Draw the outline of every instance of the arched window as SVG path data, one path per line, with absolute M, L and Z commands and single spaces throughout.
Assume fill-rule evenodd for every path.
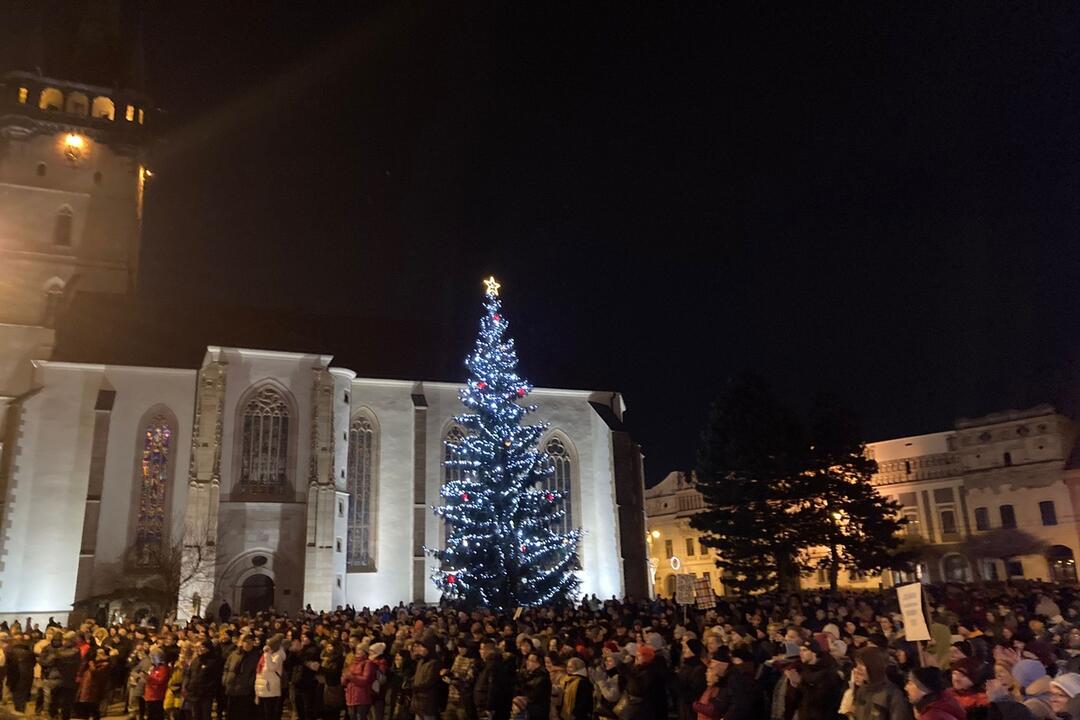
M 248 400 L 243 410 L 242 417 L 239 482 L 239 491 L 254 494 L 278 494 L 288 488 L 289 436 L 290 413 L 289 406 L 283 394 L 274 387 L 264 387 Z
M 562 502 L 564 513 L 563 517 L 553 525 L 552 529 L 557 532 L 568 532 L 574 528 L 572 493 L 572 462 L 569 451 L 563 441 L 557 437 L 552 437 L 545 446 L 545 451 L 551 459 L 553 470 L 546 483 L 546 489 L 563 494 Z
M 53 111 L 58 111 L 62 109 L 64 105 L 64 97 L 62 92 L 55 88 L 46 88 L 41 91 L 39 98 L 39 109 Z
M 103 96 L 99 96 L 94 98 L 91 111 L 91 116 L 95 118 L 106 119 L 112 121 L 115 115 L 115 106 L 113 102 L 110 98 Z
M 164 415 L 157 415 L 151 419 L 144 429 L 141 444 L 141 460 L 138 471 L 138 511 L 134 544 L 136 563 L 144 567 L 156 564 L 158 557 L 156 552 L 162 547 L 165 528 L 165 503 L 168 478 L 168 464 L 171 440 L 173 432 Z
M 85 94 L 76 91 L 69 94 L 66 100 L 65 111 L 70 114 L 85 116 L 88 114 L 89 106 L 89 100 Z
M 349 496 L 347 563 L 349 572 L 373 572 L 377 569 L 375 564 L 376 474 L 376 428 L 372 418 L 361 414 L 353 420 L 350 426 L 349 435 L 347 481 Z
M 64 206 L 58 210 L 55 220 L 53 236 L 53 244 L 62 247 L 70 247 L 72 243 L 73 219 L 73 212 L 70 207 Z
M 456 458 L 456 453 L 451 444 L 458 444 L 466 437 L 464 432 L 458 425 L 452 425 L 444 437 L 442 461 L 443 471 L 443 485 L 463 479 L 464 473 L 462 468 L 448 466 L 447 462 Z M 451 530 L 451 524 L 442 519 L 442 531 L 443 549 L 447 544 Z

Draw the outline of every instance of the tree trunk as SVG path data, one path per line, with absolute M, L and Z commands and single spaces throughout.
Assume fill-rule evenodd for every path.
M 835 593 L 838 589 L 838 576 L 839 572 L 838 555 L 838 548 L 835 542 L 830 547 L 831 562 L 828 573 L 831 592 Z

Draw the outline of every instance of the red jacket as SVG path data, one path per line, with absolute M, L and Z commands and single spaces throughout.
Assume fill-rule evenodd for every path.
M 163 701 L 165 696 L 169 679 L 171 675 L 171 666 L 162 664 L 153 666 L 147 674 L 145 683 L 144 696 L 144 700 L 148 702 Z
M 371 686 L 377 675 L 377 665 L 366 657 L 353 659 L 344 678 L 346 706 L 373 705 L 373 694 Z
M 966 712 L 950 691 L 947 690 L 936 699 L 919 709 L 917 716 L 919 720 L 965 720 Z

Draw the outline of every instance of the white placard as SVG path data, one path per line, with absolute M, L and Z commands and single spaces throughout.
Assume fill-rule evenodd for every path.
M 695 595 L 694 591 L 695 579 L 694 575 L 690 574 L 682 574 L 676 576 L 676 603 L 684 605 L 695 604 Z
M 922 604 L 922 584 L 917 582 L 896 587 L 899 606 L 903 619 L 905 639 L 909 641 L 926 641 L 931 639 Z

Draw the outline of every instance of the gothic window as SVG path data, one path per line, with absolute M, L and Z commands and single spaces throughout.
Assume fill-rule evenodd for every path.
M 449 429 L 444 438 L 443 453 L 443 485 L 453 482 L 462 480 L 464 476 L 462 468 L 448 466 L 447 462 L 456 458 L 456 452 L 451 444 L 455 445 L 461 442 L 465 437 L 463 430 L 458 426 L 454 425 Z M 445 548 L 450 535 L 451 524 L 443 520 L 443 547 Z
M 105 96 L 100 96 L 93 98 L 91 116 L 97 118 L 113 121 L 115 112 L 115 106 L 112 100 Z
M 151 419 L 143 432 L 139 470 L 138 512 L 134 545 L 138 566 L 149 566 L 155 562 L 154 551 L 160 548 L 164 539 L 165 519 L 165 502 L 168 477 L 168 462 L 171 438 L 173 431 L 162 414 Z
M 572 507 L 572 463 L 570 455 L 563 441 L 557 437 L 553 437 L 546 443 L 545 450 L 552 462 L 553 470 L 546 483 L 546 488 L 562 494 L 562 503 L 564 511 L 563 517 L 554 524 L 552 529 L 557 532 L 568 532 L 574 528 L 574 521 Z
M 279 494 L 288 488 L 289 439 L 290 411 L 285 398 L 280 391 L 272 387 L 265 387 L 254 395 L 245 405 L 242 415 L 240 469 L 239 487 L 242 492 L 257 494 Z
M 376 434 L 375 424 L 371 418 L 361 414 L 353 420 L 349 428 L 348 447 L 347 486 L 349 496 L 347 560 L 349 572 L 375 572 L 375 530 L 376 508 L 375 502 L 376 474 L 375 456 Z
M 63 107 L 64 101 L 63 93 L 59 90 L 55 88 L 46 88 L 41 91 L 39 98 L 39 108 L 43 110 L 54 111 L 59 111 Z
M 66 247 L 70 247 L 72 243 L 73 213 L 69 207 L 63 206 L 57 213 L 55 220 L 53 239 L 53 244 L 57 246 Z
M 87 115 L 90 106 L 89 101 L 86 95 L 80 92 L 71 92 L 66 99 L 65 111 L 68 113 L 83 116 Z

